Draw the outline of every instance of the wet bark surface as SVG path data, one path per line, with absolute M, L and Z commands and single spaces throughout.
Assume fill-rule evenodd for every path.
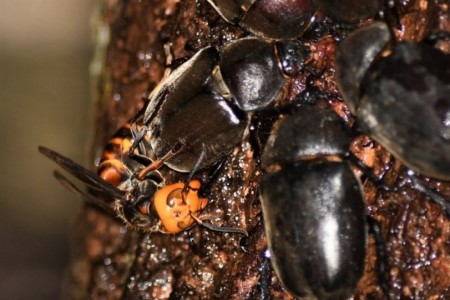
M 118 219 L 92 207 L 85 207 L 74 229 L 71 264 L 65 290 L 66 299 L 75 299 L 292 299 L 279 282 L 266 256 L 267 245 L 264 232 L 264 222 L 258 197 L 258 186 L 262 172 L 259 159 L 265 138 L 255 140 L 255 131 L 250 131 L 227 158 L 208 196 L 210 203 L 204 212 L 214 225 L 243 228 L 248 231 L 249 237 L 231 233 L 212 232 L 200 226 L 195 226 L 181 234 L 171 235 L 158 233 L 146 234 L 125 227 Z M 205 0 L 165 1 L 109 1 L 102 2 L 101 21 L 110 31 L 110 39 L 106 51 L 104 70 L 99 79 L 93 152 L 98 154 L 114 131 L 145 106 L 145 98 L 161 79 L 166 65 L 165 45 L 169 45 L 175 67 L 207 45 L 220 46 L 241 37 L 250 35 L 238 27 L 226 23 Z M 405 167 L 380 146 L 361 134 L 353 142 L 351 150 L 378 174 L 386 171 L 385 184 L 394 189 L 380 192 L 369 180 L 364 182 L 367 214 L 380 222 L 389 269 L 384 275 L 391 299 L 450 299 L 450 219 L 438 205 L 427 200 L 424 195 L 414 190 Z M 286 107 L 317 97 L 339 113 L 350 127 L 355 121 L 342 101 L 334 79 L 334 57 L 336 42 L 358 27 L 368 25 L 372 20 L 366 20 L 357 25 L 343 25 L 319 15 L 317 28 L 300 38 L 310 51 L 305 69 L 294 78 L 290 78 L 280 101 Z M 397 27 L 393 28 L 398 40 L 420 40 L 435 30 L 450 30 L 449 6 L 443 3 L 416 0 L 399 2 L 395 9 L 399 17 Z M 370 236 L 364 274 L 354 295 L 354 299 L 384 299 L 376 268 L 377 257 L 373 240 Z M 272 113 L 255 114 L 253 121 L 264 138 L 277 116 Z M 450 184 L 425 178 L 426 182 L 450 200 Z M 182 180 L 184 176 L 164 167 L 161 171 L 168 183 Z

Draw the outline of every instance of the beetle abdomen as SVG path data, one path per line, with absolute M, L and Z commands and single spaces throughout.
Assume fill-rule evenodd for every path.
M 272 254 L 272 260 L 277 274 L 288 290 L 298 296 L 314 293 L 319 299 L 344 299 L 351 295 L 363 273 L 366 242 L 364 207 L 359 184 L 347 163 L 308 161 L 284 166 L 279 172 L 264 174 L 262 185 L 262 201 L 267 235 Z

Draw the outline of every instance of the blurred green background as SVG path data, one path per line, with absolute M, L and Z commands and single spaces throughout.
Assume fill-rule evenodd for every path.
M 69 258 L 68 238 L 72 224 L 79 211 L 82 202 L 56 182 L 50 173 L 57 166 L 37 152 L 37 145 L 45 145 L 85 164 L 87 149 L 86 142 L 92 120 L 92 111 L 89 87 L 90 33 L 89 24 L 93 1 L 83 0 L 0 0 L 0 132 L 2 139 L 0 150 L 1 170 L 0 193 L 0 294 L 2 299 L 59 299 L 65 266 Z

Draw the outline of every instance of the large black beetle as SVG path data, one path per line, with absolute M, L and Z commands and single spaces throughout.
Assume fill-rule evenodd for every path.
M 394 44 L 388 56 L 382 56 L 381 51 L 390 39 L 388 28 L 384 24 L 376 23 L 371 26 L 359 30 L 353 33 L 339 45 L 336 60 L 336 78 L 340 89 L 353 114 L 357 116 L 359 125 L 362 129 L 410 168 L 424 175 L 450 181 L 450 55 L 444 53 L 424 42 L 399 42 Z
M 272 264 L 278 276 L 288 291 L 298 297 L 314 295 L 320 299 L 345 299 L 351 295 L 363 273 L 367 234 L 363 199 L 360 182 L 353 173 L 348 162 L 343 160 L 343 156 L 347 153 L 351 135 L 343 120 L 333 111 L 313 106 L 304 106 L 296 112 L 283 117 L 275 126 L 269 138 L 262 157 L 262 165 L 265 171 L 261 184 L 261 197 L 266 233 L 271 254 Z

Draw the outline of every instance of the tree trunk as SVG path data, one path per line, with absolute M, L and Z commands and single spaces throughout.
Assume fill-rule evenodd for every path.
M 258 160 L 260 150 L 253 147 L 254 143 L 246 137 L 227 158 L 225 165 L 213 185 L 206 213 L 217 215 L 212 221 L 224 226 L 245 228 L 250 234 L 247 238 L 237 234 L 211 232 L 200 226 L 176 235 L 166 235 L 159 233 L 145 234 L 128 229 L 118 219 L 90 206 L 85 207 L 74 229 L 72 257 L 64 296 L 70 299 L 252 299 L 292 299 L 279 282 L 265 254 L 267 247 L 264 231 L 264 223 L 258 196 L 258 182 L 262 173 Z M 144 107 L 146 97 L 161 79 L 166 65 L 165 45 L 169 45 L 175 63 L 191 57 L 201 48 L 211 45 L 219 46 L 248 34 L 243 30 L 224 21 L 206 0 L 146 0 L 110 1 L 102 0 L 98 23 L 102 34 L 109 30 L 110 36 L 105 49 L 98 45 L 100 61 L 104 64 L 98 76 L 98 90 L 95 111 L 95 131 L 93 135 L 93 157 L 98 158 L 100 152 L 113 132 Z M 378 145 L 367 150 L 368 138 L 363 136 L 356 139 L 352 149 L 356 153 L 371 151 L 375 156 L 373 167 L 376 173 L 388 168 L 386 181 L 399 188 L 397 192 L 378 192 L 370 182 L 365 183 L 366 205 L 368 214 L 380 222 L 390 270 L 387 274 L 387 286 L 392 299 L 450 299 L 450 221 L 441 208 L 411 188 L 402 165 L 396 162 L 392 168 L 388 166 L 390 155 Z M 284 101 L 291 101 L 305 94 L 305 90 L 312 87 L 316 92 L 327 97 L 327 101 L 351 123 L 353 119 L 342 102 L 333 77 L 335 37 L 343 37 L 353 28 L 338 26 L 332 22 L 324 22 L 316 36 L 301 38 L 311 51 L 308 70 L 293 78 Z M 448 5 L 430 1 L 398 1 L 396 9 L 404 31 L 395 31 L 399 40 L 420 40 L 435 29 L 450 30 Z M 369 243 L 364 276 L 355 292 L 355 299 L 384 299 L 376 271 L 376 253 L 372 236 Z M 450 199 L 450 184 L 430 180 L 429 183 Z M 165 169 L 168 178 L 179 179 L 178 174 Z M 269 118 L 260 121 L 271 122 Z

